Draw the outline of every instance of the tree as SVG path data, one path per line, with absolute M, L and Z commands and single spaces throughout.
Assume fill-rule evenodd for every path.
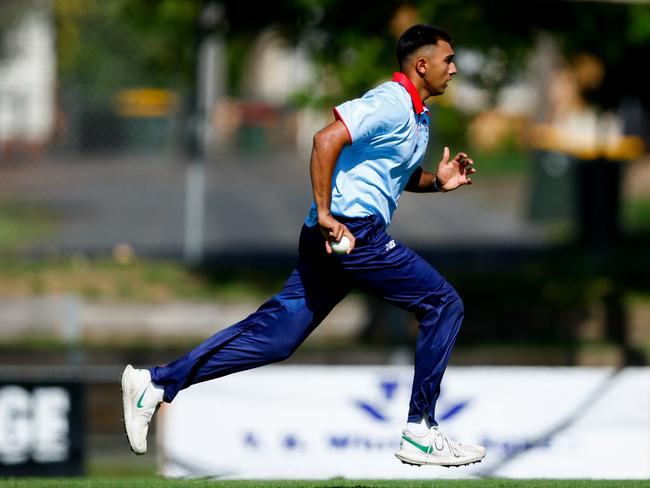
M 113 91 L 118 88 L 143 84 L 165 87 L 172 86 L 189 86 L 193 76 L 195 21 L 200 2 L 189 0 L 181 2 L 172 0 L 150 1 L 115 0 L 108 1 L 94 0 L 58 0 L 53 3 L 57 30 L 57 46 L 60 78 L 67 83 L 84 85 L 102 93 Z
M 610 106 L 627 94 L 633 93 L 648 99 L 647 87 L 650 75 L 639 69 L 632 77 L 621 76 L 647 55 L 650 38 L 650 5 L 594 2 L 491 0 L 469 2 L 465 0 L 413 1 L 388 0 L 380 2 L 368 0 L 282 0 L 252 4 L 249 8 L 243 8 L 238 0 L 213 0 L 223 8 L 225 20 L 222 27 L 228 48 L 231 89 L 236 91 L 244 72 L 243 66 L 250 61 L 247 53 L 258 33 L 272 25 L 290 41 L 308 46 L 325 79 L 333 79 L 329 90 L 306 94 L 310 100 L 328 104 L 335 98 L 355 96 L 369 88 L 396 68 L 394 49 L 396 38 L 411 22 L 434 23 L 449 31 L 459 46 L 487 52 L 496 48 L 504 53 L 506 72 L 515 74 L 522 65 L 539 32 L 546 31 L 556 37 L 567 57 L 583 52 L 592 53 L 604 61 L 609 73 L 601 90 L 592 96 L 599 104 Z M 197 35 L 197 17 L 203 6 L 212 0 L 115 0 L 56 0 L 55 6 L 60 34 L 59 44 L 62 74 L 86 77 L 94 75 L 98 82 L 117 76 L 121 69 L 135 79 L 144 77 L 134 66 L 146 65 L 146 75 L 161 84 L 173 82 L 188 85 L 192 79 Z M 100 58 L 95 45 L 114 54 L 105 62 L 118 68 L 99 72 L 93 68 Z M 110 24 L 111 33 L 102 28 L 101 23 Z M 80 43 L 81 31 L 89 35 Z M 134 60 L 129 67 L 123 59 Z

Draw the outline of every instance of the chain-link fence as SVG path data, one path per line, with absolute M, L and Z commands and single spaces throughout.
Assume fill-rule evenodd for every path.
M 241 60 L 243 73 L 241 86 L 233 86 L 227 71 L 227 36 L 217 33 L 202 37 L 198 2 L 169 2 L 178 10 L 169 14 L 169 22 L 152 22 L 141 3 L 125 1 L 32 0 L 3 2 L 0 7 L 2 49 L 0 67 L 0 251 L 43 254 L 104 253 L 123 243 L 146 255 L 193 256 L 237 250 L 294 252 L 297 234 L 311 200 L 308 159 L 312 134 L 332 118 L 329 110 L 300 109 L 291 103 L 291 93 L 314 82 L 314 71 L 304 50 L 290 46 L 271 29 L 260 33 Z M 420 247 L 449 242 L 540 242 L 542 232 L 525 221 L 519 202 L 525 199 L 523 178 L 430 202 L 404 197 L 393 228 L 397 235 Z M 483 205 L 487 197 L 502 202 L 496 209 Z M 215 2 L 211 22 L 218 23 L 221 12 Z M 192 150 L 198 140 L 205 150 L 200 154 Z M 438 160 L 435 147 L 429 165 Z
M 147 45 L 145 35 L 123 23 L 114 11 L 118 2 L 51 1 L 5 2 L 0 6 L 0 15 L 3 19 L 1 35 L 3 48 L 0 66 L 0 166 L 2 173 L 2 196 L 0 200 L 0 215 L 6 235 L 0 242 L 1 251 L 60 253 L 103 251 L 118 243 L 132 244 L 151 250 L 176 247 L 182 241 L 183 191 L 182 166 L 184 103 L 188 87 L 175 83 L 162 84 L 144 62 Z
M 106 1 L 45 0 L 24 2 L 6 2 L 0 5 L 2 52 L 0 60 L 0 167 L 1 177 L 0 224 L 3 228 L 0 251 L 43 254 L 106 253 L 119 244 L 131 245 L 139 254 L 177 256 L 238 248 L 293 250 L 296 231 L 310 203 L 306 164 L 297 165 L 300 142 L 320 118 L 305 111 L 299 112 L 274 97 L 276 93 L 233 98 L 226 96 L 223 40 L 216 36 L 199 41 L 201 25 L 194 21 L 196 2 L 187 2 L 188 11 L 179 11 L 177 22 L 185 21 L 184 47 L 165 52 L 176 39 L 153 31 L 146 22 L 126 18 L 138 14 L 138 2 Z M 197 145 L 206 147 L 200 155 L 193 148 Z M 278 230 L 278 219 L 285 230 Z

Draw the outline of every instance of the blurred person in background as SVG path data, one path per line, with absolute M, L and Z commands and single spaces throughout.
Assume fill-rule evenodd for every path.
M 161 402 L 171 402 L 181 390 L 194 384 L 287 359 L 339 302 L 355 287 L 415 314 L 420 323 L 415 354 L 415 371 L 407 421 L 397 456 L 404 464 L 463 465 L 479 461 L 486 455 L 483 447 L 455 442 L 442 433 L 435 419 L 435 408 L 442 380 L 464 313 L 462 301 L 451 285 L 430 265 L 410 249 L 385 233 L 402 192 L 443 193 L 471 183 L 473 161 L 463 152 L 450 159 L 450 150 L 446 146 L 435 173 L 425 171 L 421 165 L 428 144 L 430 116 L 423 100 L 443 94 L 456 71 L 450 35 L 433 25 L 414 25 L 401 35 L 397 45 L 398 71 L 391 80 L 369 91 L 361 98 L 345 102 L 334 109 L 335 121 L 315 134 L 311 159 L 311 175 L 314 200 L 301 232 L 297 265 L 281 291 L 244 320 L 215 334 L 185 355 L 167 365 L 144 370 L 126 366 L 122 378 L 125 427 L 132 449 L 137 455 L 146 453 L 148 425 Z M 350 243 L 344 253 L 332 252 L 343 239 Z

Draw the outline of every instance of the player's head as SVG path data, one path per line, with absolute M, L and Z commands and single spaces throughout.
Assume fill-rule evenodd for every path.
M 406 74 L 413 73 L 421 78 L 430 95 L 438 95 L 443 93 L 447 83 L 457 71 L 456 67 L 453 61 L 454 52 L 451 46 L 452 42 L 451 37 L 447 32 L 435 26 L 424 24 L 419 24 L 411 27 L 404 32 L 398 40 L 396 52 L 400 70 Z
M 396 50 L 397 58 L 400 69 L 404 68 L 407 60 L 410 57 L 423 46 L 433 45 L 437 45 L 440 40 L 444 41 L 451 45 L 452 42 L 451 37 L 447 32 L 435 26 L 426 24 L 418 24 L 412 26 L 401 35 L 398 41 Z

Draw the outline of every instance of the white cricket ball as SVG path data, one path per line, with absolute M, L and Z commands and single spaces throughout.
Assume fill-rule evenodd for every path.
M 350 241 L 348 237 L 344 235 L 340 241 L 333 241 L 329 243 L 333 251 L 338 254 L 345 254 L 350 248 Z

